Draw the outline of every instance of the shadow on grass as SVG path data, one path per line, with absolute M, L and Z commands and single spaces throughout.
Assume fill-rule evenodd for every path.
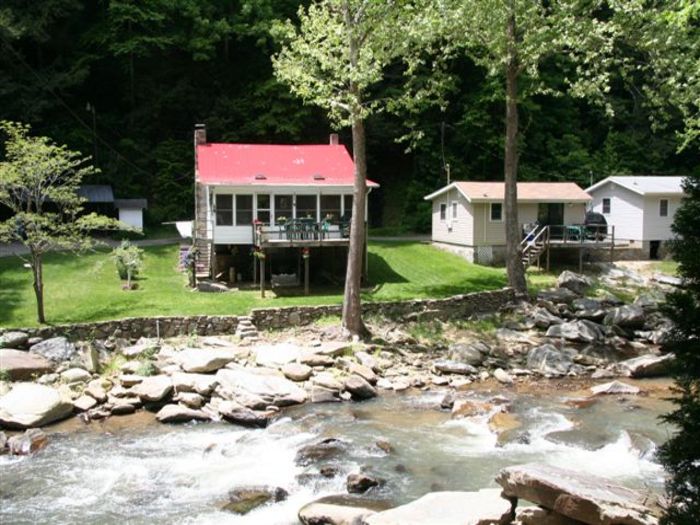
M 31 287 L 32 278 L 30 270 L 23 267 L 24 261 L 18 257 L 14 256 L 9 256 L 0 258 L 0 324 L 5 325 L 9 324 L 15 317 L 13 314 L 15 311 L 24 307 L 24 295 L 28 286 Z
M 407 279 L 395 271 L 387 261 L 379 255 L 370 252 L 368 255 L 368 278 L 369 284 L 376 285 L 381 285 L 389 283 L 405 283 L 409 282 Z M 399 243 L 395 242 L 390 244 L 396 245 L 401 244 L 409 244 L 407 243 Z

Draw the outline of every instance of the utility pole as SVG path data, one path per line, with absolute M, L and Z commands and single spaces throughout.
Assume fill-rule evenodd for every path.
M 95 106 L 89 102 L 88 102 L 86 106 L 86 110 L 92 114 L 92 120 L 93 142 L 93 151 L 94 149 L 93 158 L 93 164 L 97 165 L 98 161 L 98 150 L 96 130 L 96 115 Z

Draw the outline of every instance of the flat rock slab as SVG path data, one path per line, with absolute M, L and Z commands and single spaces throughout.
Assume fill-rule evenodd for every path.
M 234 367 L 220 370 L 215 374 L 220 388 L 231 393 L 235 401 L 236 394 L 249 395 L 260 397 L 268 403 L 278 406 L 285 406 L 307 402 L 308 396 L 306 391 L 298 386 L 293 382 L 280 375 L 254 373 L 242 367 Z
M 497 525 L 510 523 L 511 517 L 511 503 L 500 496 L 500 489 L 484 489 L 477 492 L 436 492 L 430 493 L 410 503 L 395 508 L 368 516 L 363 522 L 367 525 Z
M 16 381 L 28 380 L 35 376 L 42 375 L 50 372 L 54 369 L 52 363 L 43 357 L 38 355 L 31 354 L 25 351 L 10 349 L 0 349 L 0 369 L 6 370 L 11 380 Z
M 661 355 L 649 354 L 626 360 L 618 363 L 618 367 L 629 374 L 632 377 L 638 378 L 664 376 L 670 372 L 671 365 L 676 357 L 670 353 Z
M 207 414 L 202 411 L 192 409 L 181 405 L 169 404 L 162 407 L 160 411 L 156 415 L 157 420 L 163 423 L 182 423 L 194 420 L 209 420 L 210 418 Z
M 202 373 L 213 372 L 220 369 L 230 362 L 248 355 L 248 349 L 239 347 L 228 347 L 226 348 L 186 348 L 174 356 L 175 360 L 185 372 L 194 373 Z
M 218 384 L 217 377 L 214 375 L 177 372 L 171 376 L 173 386 L 177 392 L 194 392 L 208 397 Z
M 169 396 L 173 389 L 171 378 L 167 376 L 158 375 L 158 376 L 145 377 L 142 382 L 131 388 L 132 393 L 138 396 L 142 401 L 149 402 L 157 402 L 162 400 Z
M 547 465 L 533 463 L 505 468 L 498 475 L 496 480 L 503 488 L 503 492 L 506 497 L 523 499 L 542 506 L 564 516 L 591 525 L 655 525 L 659 522 L 644 505 L 644 496 L 636 491 L 614 484 L 603 478 Z
M 594 395 L 635 395 L 640 393 L 640 388 L 618 381 L 613 381 L 611 382 L 591 387 L 590 390 Z
M 21 428 L 40 427 L 69 416 L 73 411 L 73 404 L 70 399 L 64 398 L 58 390 L 48 386 L 31 383 L 18 383 L 13 386 L 12 390 L 0 398 L 0 425 L 10 428 Z
M 64 337 L 55 337 L 43 341 L 32 346 L 30 352 L 39 355 L 55 363 L 60 363 L 70 361 L 78 354 L 77 350 L 73 344 Z
M 290 343 L 282 343 L 271 345 L 257 345 L 254 350 L 256 363 L 261 366 L 273 367 L 278 367 L 295 361 L 302 355 L 302 348 L 297 345 Z

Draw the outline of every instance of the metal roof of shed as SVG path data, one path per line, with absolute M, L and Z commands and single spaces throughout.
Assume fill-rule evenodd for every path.
M 586 191 L 594 191 L 609 182 L 616 184 L 636 193 L 643 195 L 652 194 L 683 194 L 682 183 L 684 177 L 680 176 L 660 176 L 638 175 L 636 176 L 610 176 L 589 187 Z

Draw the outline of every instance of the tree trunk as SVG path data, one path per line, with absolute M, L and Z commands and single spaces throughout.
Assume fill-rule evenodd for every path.
M 31 264 L 33 276 L 33 287 L 35 292 L 37 304 L 37 319 L 39 323 L 44 324 L 45 322 L 43 291 L 43 263 L 41 255 L 30 248 L 31 260 Z
M 509 56 L 506 68 L 506 134 L 504 168 L 505 190 L 505 223 L 506 245 L 506 262 L 509 285 L 518 293 L 527 293 L 527 288 L 524 269 L 521 259 L 522 255 L 520 248 L 521 236 L 521 230 L 518 219 L 517 194 L 518 146 L 518 83 L 519 67 L 516 46 L 516 37 L 515 14 L 511 13 L 507 26 L 508 52 Z
M 353 119 L 352 131 L 353 143 L 353 152 L 355 167 L 355 173 L 349 247 L 342 314 L 342 325 L 350 334 L 365 338 L 369 333 L 362 320 L 361 301 L 360 295 L 362 266 L 365 236 L 365 207 L 366 185 L 366 152 L 364 122 L 359 116 Z

